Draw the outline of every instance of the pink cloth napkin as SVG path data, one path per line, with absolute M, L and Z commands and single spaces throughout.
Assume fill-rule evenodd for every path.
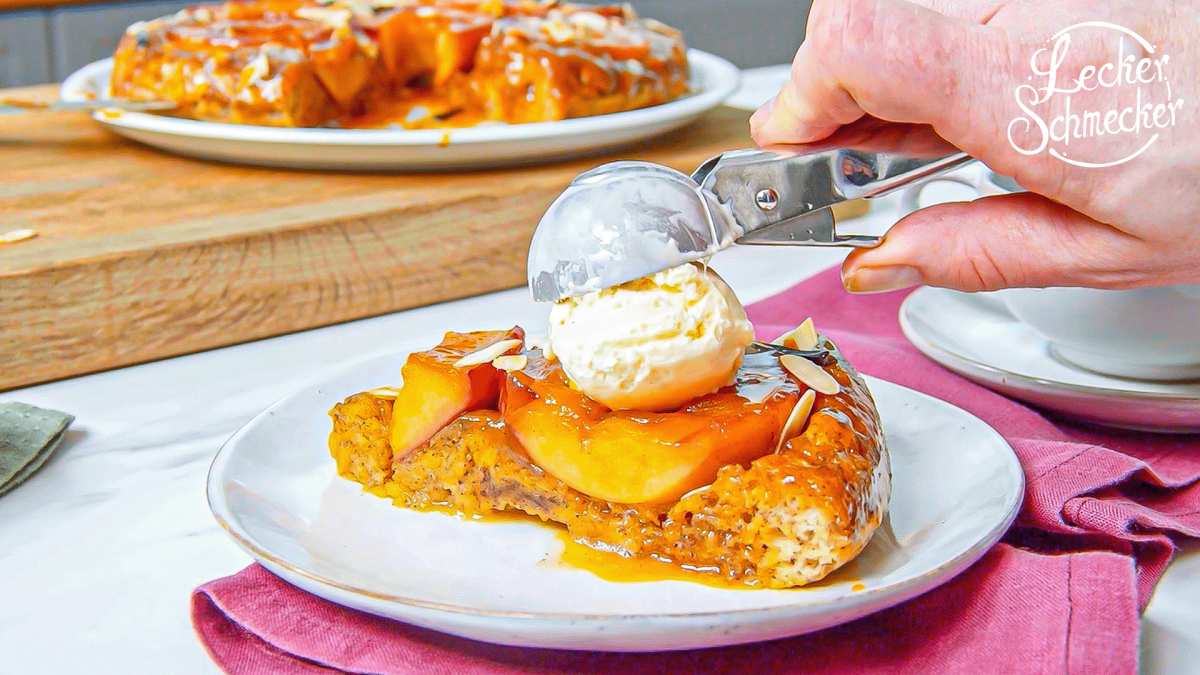
M 829 334 L 860 370 L 928 393 L 969 410 L 999 430 L 1014 447 L 1026 471 L 1027 491 L 1023 511 L 1004 540 L 961 576 L 923 596 L 858 621 L 810 635 L 754 645 L 660 654 L 615 654 L 510 648 L 455 638 L 337 606 L 292 587 L 256 565 L 196 589 L 192 603 L 193 626 L 214 659 L 230 675 L 346 673 L 369 675 L 447 674 L 464 675 L 754 674 L 1001 673 L 1133 674 L 1137 671 L 1138 617 L 1175 550 L 1176 539 L 1200 536 L 1200 437 L 1170 437 L 1099 430 L 1058 421 L 951 374 L 919 354 L 900 334 L 896 313 L 905 293 L 854 297 L 844 292 L 834 269 L 747 309 L 762 338 L 772 338 L 812 314 L 820 331 Z

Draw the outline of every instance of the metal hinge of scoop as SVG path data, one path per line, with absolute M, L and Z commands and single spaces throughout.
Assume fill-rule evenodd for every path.
M 731 215 L 743 233 L 736 244 L 871 247 L 877 245 L 882 237 L 867 235 L 838 235 L 831 206 L 856 199 L 872 199 L 910 185 L 923 183 L 973 160 L 970 156 L 960 152 L 942 156 L 919 158 L 894 153 L 865 151 L 845 148 L 809 149 L 803 146 L 731 151 L 707 160 L 692 175 L 692 179 Z

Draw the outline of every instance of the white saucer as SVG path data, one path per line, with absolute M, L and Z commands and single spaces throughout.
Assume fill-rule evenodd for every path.
M 1003 438 L 983 421 L 952 405 L 895 384 L 867 378 L 882 420 L 891 459 L 893 486 L 887 521 L 857 559 L 813 587 L 791 590 L 731 590 L 681 581 L 618 583 L 555 562 L 561 545 L 554 527 L 526 521 L 479 522 L 397 508 L 338 475 L 327 446 L 329 408 L 349 394 L 393 382 L 407 356 L 401 353 L 368 361 L 300 391 L 259 414 L 228 441 L 215 458 L 208 479 L 208 502 L 218 522 L 244 550 L 282 579 L 332 602 L 464 637 L 509 645 L 612 651 L 653 651 L 710 647 L 772 639 L 809 632 L 851 620 L 910 599 L 948 581 L 984 554 L 1009 527 L 1023 499 L 1023 473 L 1015 454 Z
M 904 334 L 921 352 L 950 370 L 998 392 L 1043 408 L 1108 426 L 1158 432 L 1200 433 L 1200 382 L 1159 382 L 1116 378 L 1076 368 L 1053 357 L 1047 339 L 1015 318 L 998 299 L 987 293 L 970 294 L 936 288 L 922 288 L 911 294 L 900 307 L 899 320 Z
M 693 49 L 688 51 L 692 94 L 667 103 L 631 111 L 550 122 L 513 125 L 488 125 L 446 130 L 284 128 L 205 122 L 148 113 L 97 111 L 92 118 L 121 135 L 157 148 L 183 155 L 246 164 L 332 170 L 421 170 L 472 169 L 527 164 L 580 157 L 646 140 L 684 126 L 719 105 L 738 88 L 739 69 L 720 57 Z M 65 101 L 79 101 L 107 93 L 114 59 L 109 58 L 84 66 L 63 81 L 60 96 Z

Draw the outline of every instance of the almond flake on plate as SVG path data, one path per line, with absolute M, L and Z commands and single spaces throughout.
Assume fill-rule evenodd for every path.
M 0 244 L 14 243 L 36 237 L 38 233 L 31 229 L 17 229 L 0 234 Z
M 524 355 L 507 355 L 498 357 L 492 361 L 492 365 L 499 370 L 510 371 L 518 371 L 524 369 L 528 363 L 528 358 Z
M 397 398 L 399 392 L 396 389 L 388 387 L 383 387 L 368 391 L 366 393 L 377 398 L 384 399 L 393 399 Z
M 817 392 L 826 395 L 834 395 L 840 392 L 840 386 L 836 379 L 821 367 L 802 357 L 791 354 L 787 354 L 780 357 L 780 364 L 801 382 Z
M 466 355 L 453 364 L 455 368 L 465 368 L 477 366 L 489 363 L 498 357 L 502 356 L 513 349 L 521 346 L 524 342 L 519 339 L 508 339 L 497 342 Z
M 785 423 L 775 450 L 777 452 L 781 449 L 786 441 L 800 434 L 810 415 L 815 401 L 815 393 L 814 389 L 808 389 L 801 397 L 791 412 Z

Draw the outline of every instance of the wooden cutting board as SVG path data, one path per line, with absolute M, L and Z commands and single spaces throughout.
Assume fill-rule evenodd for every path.
M 528 242 L 540 215 L 576 174 L 607 159 L 642 158 L 688 171 L 719 151 L 750 146 L 746 111 L 719 109 L 687 128 L 650 143 L 608 156 L 537 168 L 434 175 L 340 174 L 243 167 L 191 160 L 142 147 L 110 133 L 81 113 L 0 114 L 0 233 L 29 228 L 37 237 L 0 247 L 0 390 L 197 351 L 523 285 Z

